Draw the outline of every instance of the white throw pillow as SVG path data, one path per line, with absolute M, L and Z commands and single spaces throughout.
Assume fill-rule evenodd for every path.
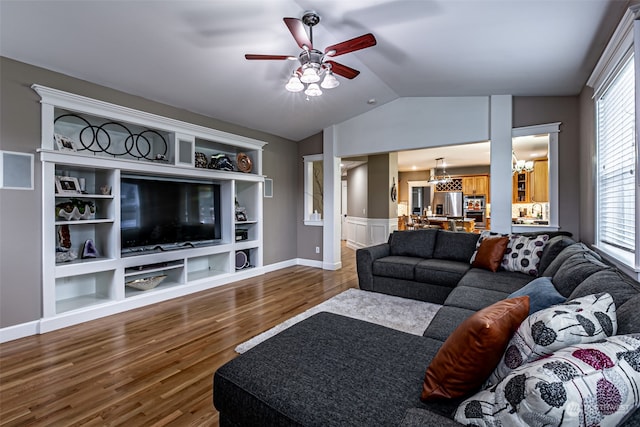
M 537 276 L 541 257 L 545 246 L 550 237 L 547 234 L 535 236 L 527 236 L 511 235 L 509 243 L 503 257 L 502 266 L 505 270 L 525 273 L 530 275 Z
M 495 385 L 510 373 L 514 369 L 526 363 L 543 357 L 570 345 L 594 342 L 616 334 L 617 328 L 616 308 L 611 295 L 607 293 L 600 293 L 579 298 L 541 310 L 529 316 L 522 322 L 507 346 L 506 350 L 497 366 L 487 381 L 486 386 Z
M 498 426 L 616 426 L 640 406 L 640 334 L 612 336 L 601 342 L 565 347 L 549 357 L 528 363 L 514 370 L 495 387 L 481 391 L 463 402 L 457 409 L 454 415 L 455 420 L 465 425 L 493 427 Z

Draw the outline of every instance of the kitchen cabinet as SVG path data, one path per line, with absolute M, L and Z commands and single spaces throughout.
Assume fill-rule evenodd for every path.
M 530 176 L 531 183 L 530 185 L 531 189 L 530 193 L 531 193 L 530 201 L 533 203 L 545 203 L 549 201 L 548 190 L 549 187 L 548 182 L 548 160 L 539 160 L 534 162 L 534 169 Z
M 529 173 L 525 172 L 513 174 L 513 194 L 512 203 L 530 203 L 530 178 Z
M 487 175 L 478 175 L 474 176 L 466 176 L 462 177 L 462 190 L 464 195 L 485 195 L 488 202 L 489 196 L 489 179 Z

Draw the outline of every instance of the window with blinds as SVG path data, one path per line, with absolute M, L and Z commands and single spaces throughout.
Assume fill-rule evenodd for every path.
M 627 252 L 635 252 L 635 197 L 635 176 L 636 158 L 635 135 L 635 101 L 634 62 L 632 56 L 624 65 L 601 96 L 597 100 L 597 151 L 598 171 L 597 175 L 598 227 L 598 240 L 602 243 L 608 244 Z

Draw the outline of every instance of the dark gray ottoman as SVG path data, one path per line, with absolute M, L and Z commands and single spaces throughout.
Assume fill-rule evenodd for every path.
M 221 367 L 214 375 L 214 404 L 220 413 L 221 426 L 284 426 L 294 425 L 317 426 L 352 426 L 397 425 L 404 421 L 407 410 L 413 408 L 428 409 L 449 415 L 458 403 L 450 402 L 437 407 L 428 407 L 419 400 L 425 370 L 443 342 L 425 337 L 416 336 L 370 323 L 329 313 L 318 313 L 269 339 Z

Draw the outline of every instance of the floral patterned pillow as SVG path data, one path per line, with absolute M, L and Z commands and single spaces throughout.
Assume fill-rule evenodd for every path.
M 514 370 L 495 387 L 481 391 L 463 402 L 457 409 L 454 415 L 455 420 L 465 425 L 484 426 L 514 425 L 547 426 L 595 426 L 616 425 L 621 422 L 640 405 L 640 334 L 611 337 L 599 342 L 566 347 L 556 352 L 552 356 L 528 363 Z
M 532 237 L 528 236 L 511 235 L 510 240 L 502 260 L 502 266 L 505 270 L 525 273 L 530 275 L 537 276 L 543 250 L 549 238 L 547 234 Z
M 617 330 L 617 321 L 615 305 L 610 294 L 606 293 L 600 293 L 579 298 L 541 310 L 529 316 L 522 322 L 510 341 L 502 358 L 484 386 L 495 385 L 514 369 L 528 362 L 539 359 L 567 346 L 582 343 L 594 342 L 616 334 Z

